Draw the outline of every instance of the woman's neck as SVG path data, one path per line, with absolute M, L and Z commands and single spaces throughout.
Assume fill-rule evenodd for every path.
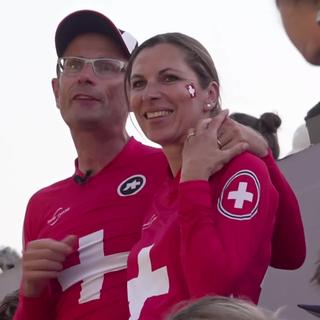
M 175 177 L 180 170 L 182 165 L 182 153 L 183 145 L 178 145 L 174 144 L 176 145 L 171 145 L 163 146 L 162 148 L 165 155 L 169 164 L 173 177 Z

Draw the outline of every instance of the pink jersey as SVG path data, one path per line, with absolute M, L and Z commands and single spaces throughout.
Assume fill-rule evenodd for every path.
M 210 294 L 248 298 L 257 303 L 260 292 L 260 286 L 271 259 L 272 238 L 278 205 L 278 193 L 272 183 L 265 163 L 249 153 L 244 153 L 233 160 L 207 181 L 192 181 L 179 183 L 179 176 L 171 180 L 156 199 L 143 225 L 142 238 L 130 253 L 128 261 L 128 295 L 131 320 L 161 320 L 177 302 Z
M 24 227 L 24 236 L 26 245 L 31 240 L 43 238 L 63 239 L 66 235 L 75 234 L 78 238 L 78 249 L 68 257 L 57 281 L 52 281 L 47 291 L 39 298 L 25 298 L 20 295 L 20 303 L 15 318 L 20 320 L 57 319 L 61 320 L 82 319 L 89 319 L 128 320 L 128 311 L 126 287 L 126 275 L 127 257 L 130 250 L 140 237 L 141 227 L 144 215 L 155 191 L 164 180 L 167 175 L 167 163 L 161 150 L 145 146 L 139 143 L 132 138 L 115 159 L 101 171 L 83 184 L 77 184 L 72 177 L 41 190 L 32 197 L 28 205 Z

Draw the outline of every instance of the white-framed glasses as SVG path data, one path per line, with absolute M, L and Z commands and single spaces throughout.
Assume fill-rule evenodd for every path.
M 125 72 L 126 63 L 123 61 L 114 59 L 106 58 L 89 59 L 87 58 L 68 56 L 70 57 L 62 57 L 58 58 L 57 66 L 60 72 L 61 73 L 67 75 L 75 75 L 81 72 L 85 66 L 88 62 L 92 67 L 95 74 L 102 77 L 109 77 L 121 72 Z

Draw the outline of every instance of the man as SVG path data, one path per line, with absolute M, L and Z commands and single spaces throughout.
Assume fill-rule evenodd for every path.
M 156 188 L 166 175 L 166 167 L 163 154 L 159 150 L 144 146 L 128 136 L 125 127 L 128 111 L 123 89 L 124 67 L 137 42 L 128 33 L 118 30 L 111 21 L 101 14 L 91 11 L 78 11 L 65 18 L 57 28 L 55 40 L 58 58 L 57 77 L 51 81 L 58 108 L 63 119 L 69 127 L 78 155 L 74 176 L 39 191 L 30 199 L 27 209 L 24 226 L 24 236 L 25 246 L 23 260 L 23 275 L 19 306 L 15 319 L 128 319 L 128 312 L 126 292 L 126 261 L 128 253 L 132 246 L 139 238 L 143 214 Z

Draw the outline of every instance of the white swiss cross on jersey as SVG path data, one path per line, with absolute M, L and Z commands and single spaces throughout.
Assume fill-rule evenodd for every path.
M 58 279 L 63 291 L 64 291 L 76 283 L 81 282 L 81 289 L 79 301 L 79 304 L 85 303 L 93 300 L 100 299 L 100 294 L 104 279 L 105 274 L 121 270 L 126 269 L 127 265 L 127 260 L 129 252 L 124 252 L 108 255 L 104 254 L 104 230 L 100 230 L 79 238 L 79 250 L 78 248 L 80 263 L 64 270 L 58 275 Z
M 169 280 L 168 276 L 167 267 L 165 266 L 159 269 L 153 270 L 150 256 L 150 252 L 153 246 L 154 245 L 141 249 L 138 255 L 138 266 L 139 272 L 137 277 L 128 281 L 127 285 L 128 287 L 128 298 L 129 302 L 130 316 L 129 320 L 138 320 L 140 316 L 141 311 L 146 300 L 151 297 L 160 295 L 165 294 L 169 292 Z
M 219 212 L 226 217 L 231 219 L 242 220 L 248 220 L 255 216 L 258 210 L 258 206 L 260 198 L 260 183 L 256 175 L 252 171 L 248 170 L 241 170 L 236 173 L 228 179 L 223 188 L 217 204 Z

